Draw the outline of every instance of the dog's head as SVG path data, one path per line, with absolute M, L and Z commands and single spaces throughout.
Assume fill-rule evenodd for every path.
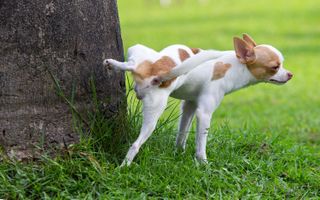
M 134 90 L 136 94 L 136 97 L 140 100 L 144 98 L 145 96 L 159 86 L 154 84 L 153 83 L 153 79 L 155 79 L 154 76 L 144 79 L 140 79 L 139 76 L 134 76 L 135 83 L 134 84 Z
M 283 84 L 290 80 L 294 75 L 283 67 L 283 63 L 284 59 L 281 53 L 275 48 L 269 45 L 257 45 L 253 39 L 247 34 L 243 34 L 243 39 L 234 36 L 234 46 L 237 57 L 241 63 L 246 64 L 247 68 L 251 73 L 258 81 L 274 83 L 275 84 Z

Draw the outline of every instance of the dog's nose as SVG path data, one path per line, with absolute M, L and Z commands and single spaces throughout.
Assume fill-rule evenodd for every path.
M 288 81 L 289 80 L 293 77 L 293 74 L 290 72 L 287 73 L 288 77 Z

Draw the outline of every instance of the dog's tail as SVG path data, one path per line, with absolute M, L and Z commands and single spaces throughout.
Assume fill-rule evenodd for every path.
M 158 77 L 161 81 L 161 82 L 169 80 L 177 77 L 189 72 L 190 71 L 199 65 L 209 60 L 214 59 L 215 59 L 224 55 L 224 51 L 208 50 L 204 50 L 206 51 L 202 51 L 195 55 L 187 59 L 179 65 L 172 69 L 169 73 L 162 75 L 160 76 L 162 77 Z

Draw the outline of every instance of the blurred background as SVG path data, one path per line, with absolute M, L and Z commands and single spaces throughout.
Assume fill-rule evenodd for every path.
M 257 132 L 265 135 L 272 134 L 280 134 L 284 137 L 291 138 L 295 141 L 314 145 L 318 147 L 320 140 L 320 96 L 319 92 L 320 64 L 319 54 L 320 34 L 320 3 L 316 0 L 276 0 L 262 1 L 240 0 L 120 0 L 118 2 L 122 36 L 125 50 L 132 45 L 140 43 L 159 50 L 171 44 L 180 44 L 207 49 L 229 50 L 233 48 L 232 37 L 247 33 L 253 37 L 258 44 L 266 43 L 274 46 L 282 52 L 285 58 L 285 67 L 294 73 L 294 78 L 285 85 L 279 86 L 268 84 L 261 84 L 241 90 L 227 96 L 213 116 L 213 126 L 218 126 L 222 124 L 227 124 L 234 128 L 242 128 L 249 127 L 254 128 Z

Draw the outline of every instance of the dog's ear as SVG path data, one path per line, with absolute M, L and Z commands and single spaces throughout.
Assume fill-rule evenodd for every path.
M 247 43 L 253 47 L 255 47 L 257 44 L 256 43 L 248 34 L 244 33 L 243 36 L 243 40 L 247 42 Z
M 253 46 L 249 45 L 247 42 L 240 38 L 236 37 L 233 38 L 234 42 L 234 47 L 236 54 L 237 58 L 239 59 L 241 63 L 246 64 L 250 63 L 254 61 L 255 61 L 256 57 L 253 48 Z

